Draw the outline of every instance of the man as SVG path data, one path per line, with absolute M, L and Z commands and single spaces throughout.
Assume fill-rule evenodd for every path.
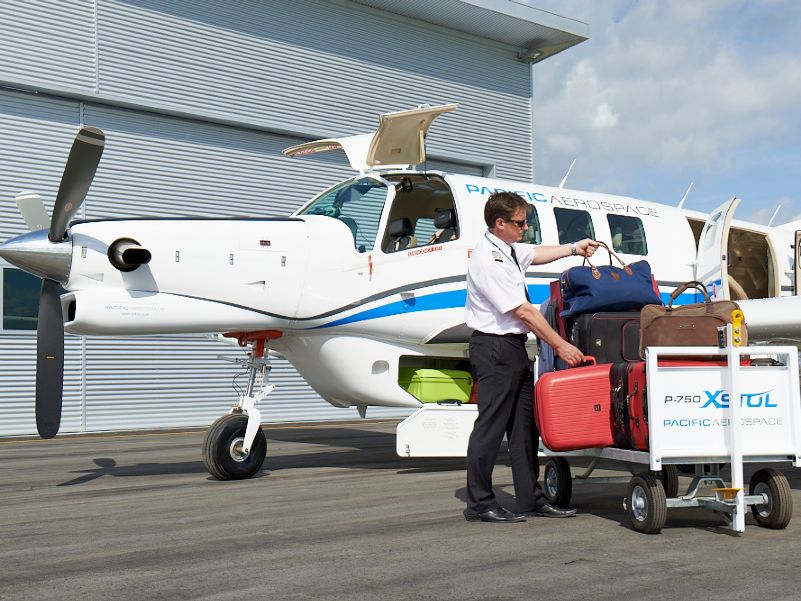
M 538 246 L 518 244 L 527 228 L 527 202 L 518 195 L 508 192 L 497 192 L 489 197 L 483 214 L 488 228 L 472 252 L 467 271 L 466 324 L 474 330 L 469 347 L 470 359 L 478 386 L 478 415 L 469 442 L 467 456 L 467 508 L 463 514 L 468 521 L 517 522 L 533 516 L 556 517 L 573 517 L 576 509 L 560 509 L 549 504 L 537 482 L 539 468 L 537 444 L 539 433 L 533 418 L 533 375 L 524 344 L 529 331 L 552 346 L 555 353 L 571 366 L 579 365 L 585 358 L 578 349 L 562 339 L 529 301 L 524 273 L 530 264 L 543 264 L 571 255 L 592 256 L 599 243 L 589 239 L 559 246 Z M 492 490 L 492 473 L 504 432 L 508 439 L 514 485 L 519 513 L 512 512 L 499 505 Z

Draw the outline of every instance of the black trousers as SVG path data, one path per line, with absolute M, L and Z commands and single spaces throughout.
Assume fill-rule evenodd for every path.
M 522 337 L 498 336 L 475 332 L 470 339 L 469 350 L 470 360 L 478 387 L 478 416 L 469 440 L 467 455 L 467 512 L 481 512 L 498 506 L 492 487 L 492 474 L 503 437 L 507 435 L 518 511 L 531 511 L 547 501 L 537 481 L 539 474 L 538 448 L 539 434 L 533 415 L 533 376 Z

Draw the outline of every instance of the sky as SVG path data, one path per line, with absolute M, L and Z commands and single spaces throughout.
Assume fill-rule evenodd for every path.
M 558 185 L 574 158 L 576 162 L 565 187 L 617 194 L 676 205 L 693 182 L 684 207 L 707 213 L 735 195 L 742 200 L 735 217 L 767 224 L 777 206 L 782 205 L 772 224 L 801 219 L 801 0 L 528 0 L 532 6 L 589 24 L 589 40 L 534 65 L 535 173 L 538 184 Z

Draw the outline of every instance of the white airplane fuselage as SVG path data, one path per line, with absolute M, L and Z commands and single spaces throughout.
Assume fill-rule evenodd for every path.
M 511 190 L 523 196 L 536 211 L 542 245 L 561 243 L 555 208 L 589 214 L 595 238 L 613 244 L 609 215 L 639 218 L 646 238 L 636 254 L 618 253 L 626 261 L 648 260 L 664 298 L 680 284 L 698 277 L 696 239 L 686 212 L 668 206 L 622 197 L 469 176 L 405 171 L 381 173 L 389 184 L 368 225 L 374 228 L 373 239 L 360 238 L 341 218 L 305 212 L 316 203 L 315 199 L 289 219 L 146 219 L 85 221 L 72 224 L 72 261 L 62 300 L 66 331 L 82 335 L 120 335 L 277 330 L 283 334 L 269 345 L 286 356 L 322 396 L 336 406 L 361 405 L 419 406 L 419 402 L 397 384 L 400 357 L 466 358 L 468 332 L 464 326 L 465 272 L 470 251 L 486 229 L 482 214 L 487 197 L 495 190 Z M 402 250 L 387 249 L 388 223 L 406 213 L 404 202 L 415 215 L 429 214 L 442 206 L 453 208 L 458 222 L 458 238 L 432 243 L 422 239 Z M 535 305 L 548 297 L 548 285 L 564 270 L 581 262 L 578 258 L 565 258 L 543 266 L 532 266 L 527 273 L 530 296 Z M 109 245 L 124 237 L 149 250 L 152 260 L 130 271 L 120 271 L 109 261 Z M 790 248 L 793 232 L 751 224 L 739 224 L 767 239 L 773 248 Z M 775 256 L 780 269 L 771 276 L 786 294 L 792 287 L 792 254 Z M 783 320 L 767 334 L 787 337 L 799 333 Z M 408 202 L 400 184 L 405 178 L 412 183 Z M 748 310 L 745 315 L 753 332 L 760 333 Z M 767 309 L 763 320 L 776 319 L 776 309 Z M 677 303 L 695 302 L 694 295 L 684 294 Z M 601 252 L 595 259 L 606 261 Z

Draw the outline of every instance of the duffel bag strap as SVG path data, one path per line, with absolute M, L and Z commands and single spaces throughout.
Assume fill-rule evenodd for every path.
M 628 275 L 632 275 L 632 269 L 615 253 L 609 248 L 607 244 L 601 241 L 595 241 L 609 253 L 609 257 L 610 267 L 612 264 L 612 257 L 614 257 L 620 264 L 624 272 Z M 599 271 L 596 266 L 590 260 L 586 255 L 584 258 L 583 264 L 585 263 L 591 267 L 592 275 L 595 280 L 600 279 L 601 276 Z
M 681 294 L 690 288 L 694 288 L 700 292 L 704 298 L 704 302 L 710 304 L 712 303 L 711 299 L 704 285 L 697 281 L 689 281 L 675 289 L 670 295 L 670 299 L 668 304 L 668 308 L 671 308 L 673 303 L 678 297 Z

